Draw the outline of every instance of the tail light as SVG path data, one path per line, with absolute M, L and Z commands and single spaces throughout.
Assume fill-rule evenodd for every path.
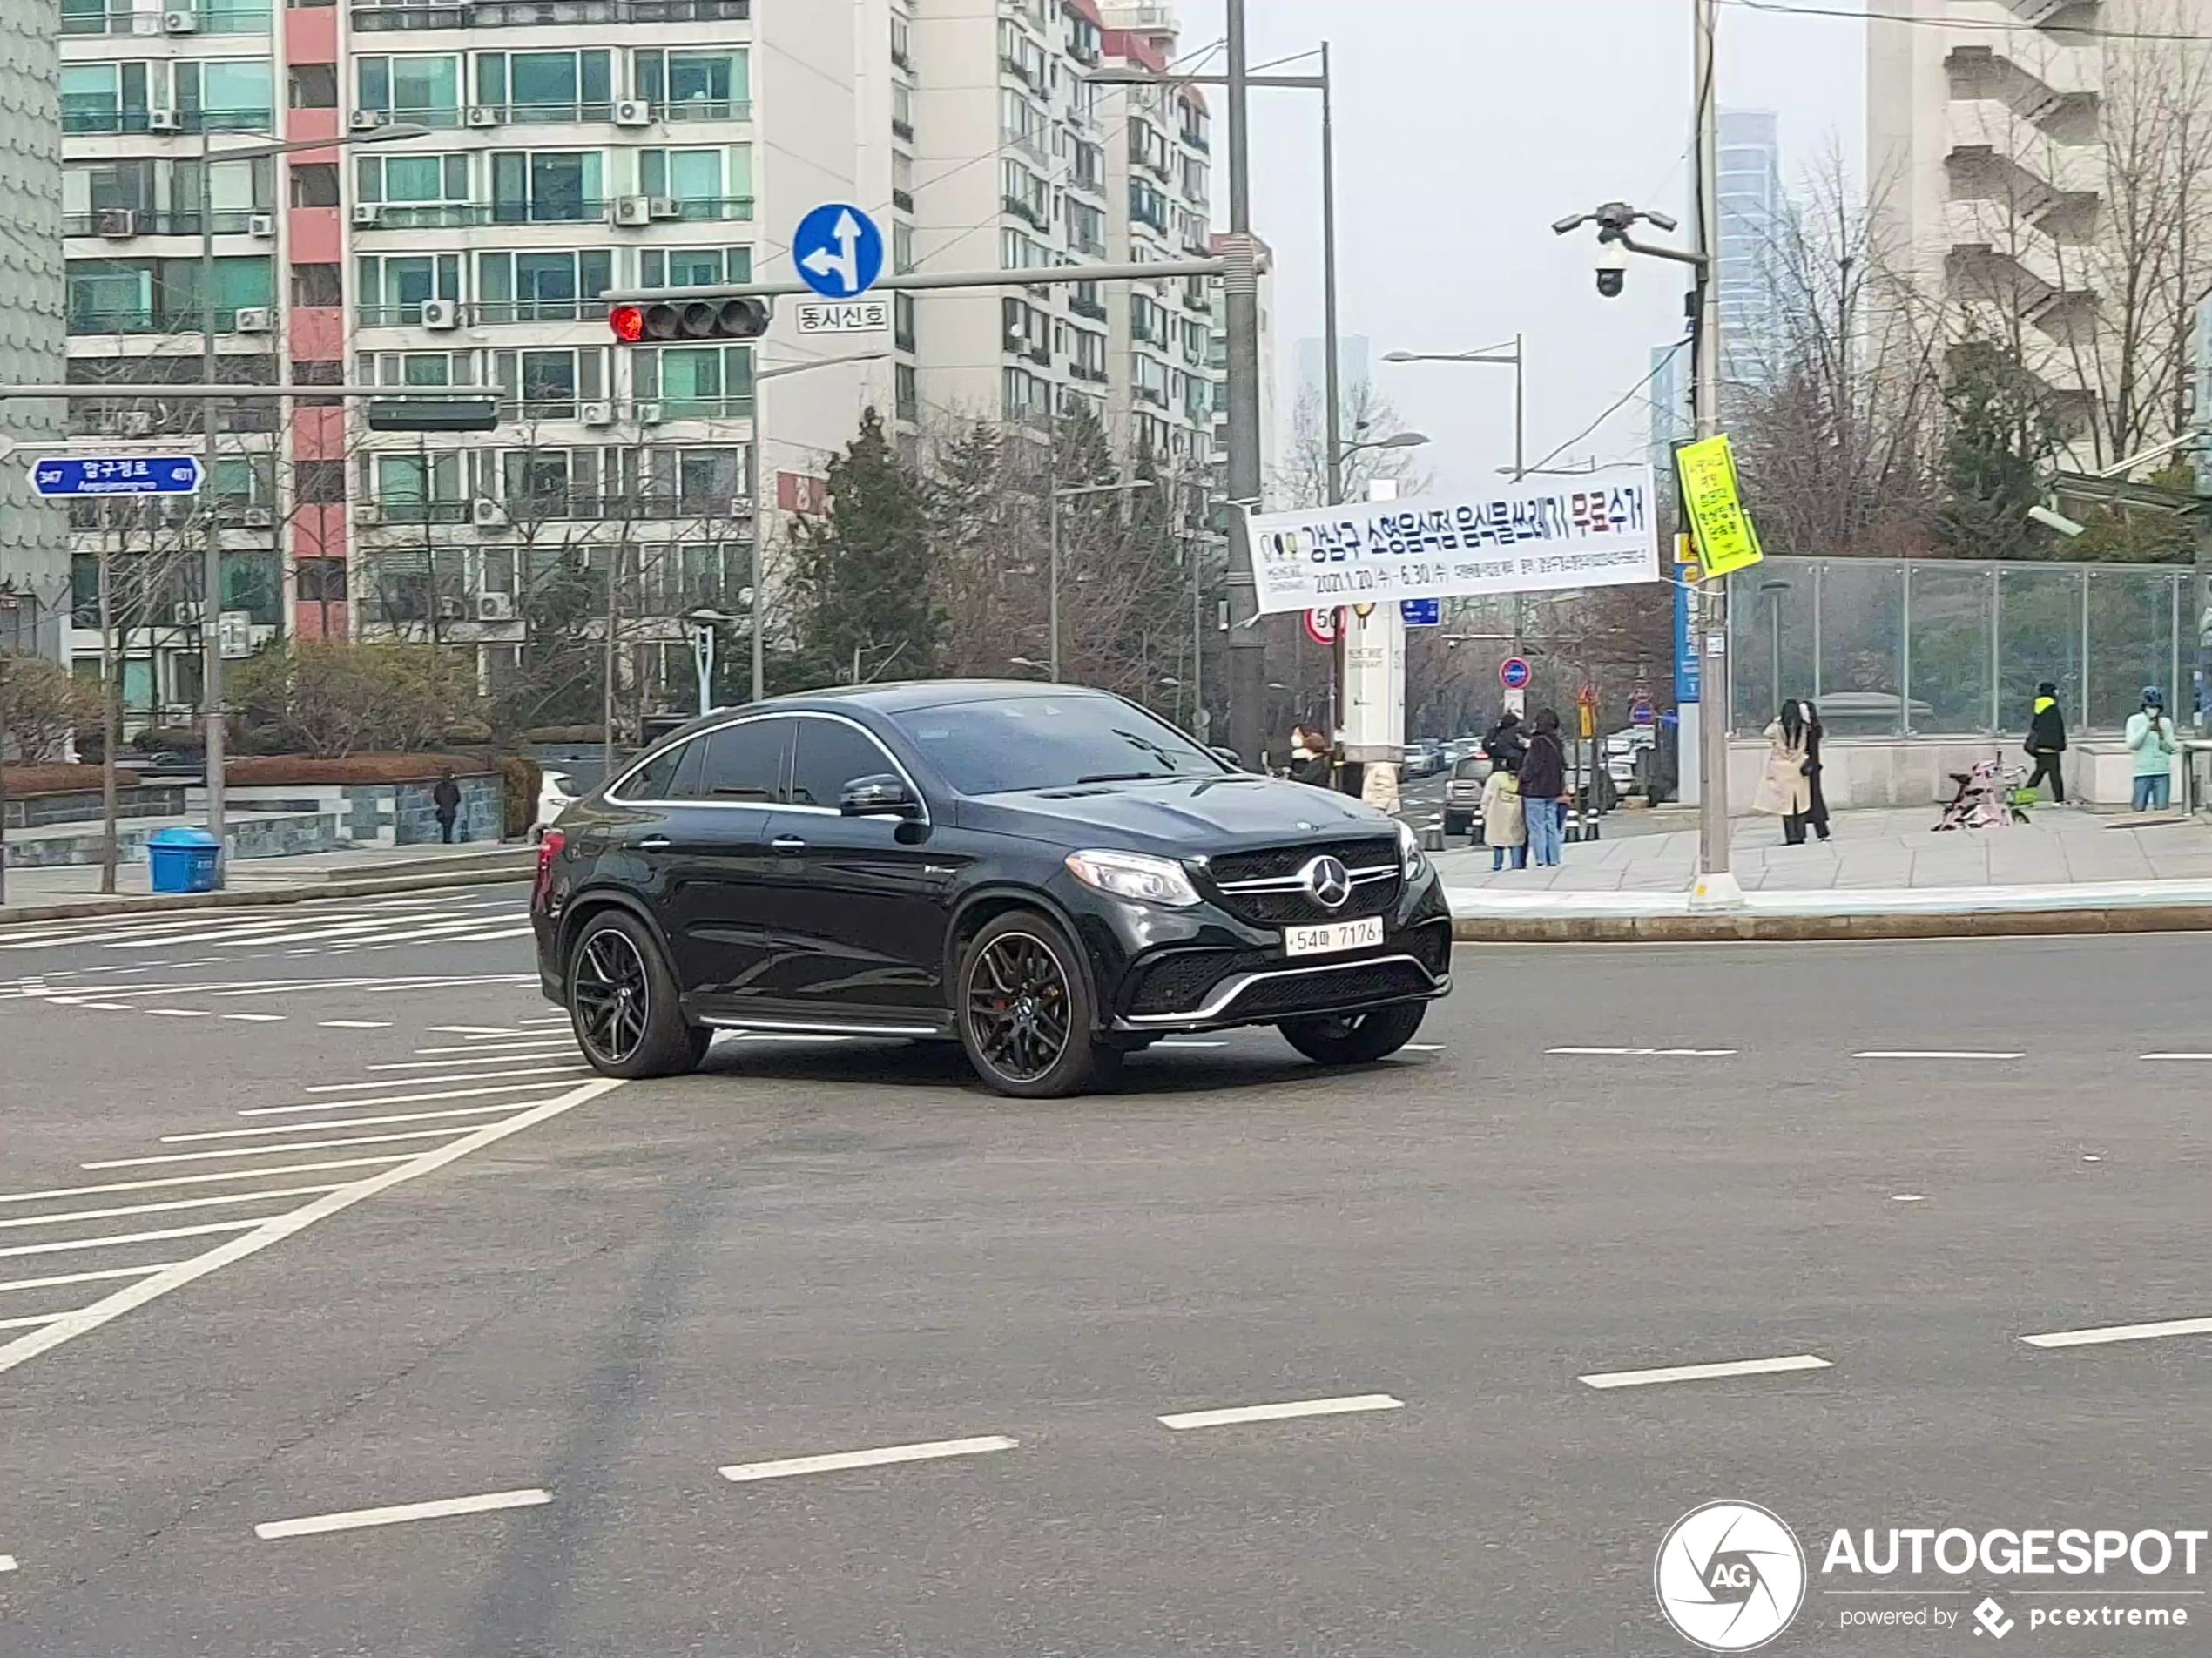
M 544 832 L 539 845 L 537 864 L 531 903 L 532 913 L 542 913 L 545 908 L 551 881 L 552 866 L 565 844 L 565 834 L 559 830 L 550 828 Z

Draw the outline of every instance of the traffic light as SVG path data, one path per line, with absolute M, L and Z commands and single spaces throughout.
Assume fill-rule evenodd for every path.
M 701 300 L 659 302 L 648 305 L 620 304 L 610 308 L 609 323 L 617 338 L 624 343 L 636 344 L 698 340 L 752 340 L 765 335 L 772 315 L 767 301 L 755 298 L 734 298 L 722 300 Z

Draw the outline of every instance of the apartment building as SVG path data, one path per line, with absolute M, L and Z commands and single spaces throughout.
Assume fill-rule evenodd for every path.
M 505 423 L 469 439 L 370 432 L 358 408 L 226 406 L 210 498 L 223 519 L 225 589 L 211 610 L 176 543 L 199 533 L 178 515 L 94 508 L 77 522 L 79 570 L 100 544 L 152 556 L 140 637 L 128 642 L 134 707 L 181 710 L 197 696 L 192 630 L 211 617 L 239 655 L 275 637 L 393 633 L 481 645 L 488 687 L 524 660 L 536 595 L 616 588 L 618 636 L 645 681 L 683 681 L 681 612 L 741 606 L 755 512 L 745 495 L 747 446 L 761 444 L 760 524 L 772 549 L 791 514 L 820 509 L 826 465 L 873 403 L 913 439 L 931 423 L 981 418 L 1032 429 L 1081 403 L 1165 461 L 1204 464 L 1214 413 L 1206 283 L 946 293 L 899 298 L 890 339 L 799 339 L 786 307 L 764 341 L 618 348 L 607 333 L 604 293 L 790 276 L 790 231 L 818 202 L 854 201 L 882 219 L 895 269 L 1035 268 L 1115 255 L 1161 259 L 1205 249 L 1210 134 L 1203 103 L 1190 92 L 1113 94 L 1083 78 L 1104 64 L 1163 64 L 1173 20 L 1146 6 L 1142 36 L 1110 29 L 1091 0 L 860 0 L 837 5 L 729 0 L 352 0 L 273 8 L 266 0 L 65 0 L 63 83 L 71 377 L 116 381 L 199 378 L 203 318 L 212 313 L 219 377 L 244 381 L 494 388 Z M 196 404 L 121 400 L 78 407 L 79 427 L 125 440 L 191 440 Z M 330 147 L 246 160 L 238 150 L 320 138 Z M 212 292 L 200 292 L 202 228 L 214 239 Z M 395 125 L 429 131 L 388 145 L 378 135 Z
M 2143 322 L 2166 338 L 2175 306 L 2149 321 L 2141 290 L 2202 292 L 2208 278 L 2202 253 L 2177 240 L 2170 255 L 2160 241 L 2129 278 L 2116 239 L 2130 212 L 2202 169 L 2201 134 L 2212 129 L 2212 108 L 2190 108 L 2202 99 L 2201 49 L 2184 43 L 2212 35 L 2212 0 L 1914 0 L 1869 20 L 1869 162 L 1883 246 L 1905 260 L 1925 296 L 1940 300 L 1951 338 L 1981 337 L 2012 348 L 2044 386 L 2083 466 L 2104 460 L 2099 420 L 2145 371 L 2124 372 L 2116 337 Z M 2130 140 L 2127 157 L 2113 153 L 2106 135 L 2133 129 L 2155 141 Z
M 10 209 L 0 219 L 0 379 L 20 383 L 54 383 L 63 373 L 63 278 L 59 235 L 61 180 L 60 137 L 53 115 L 56 58 L 52 5 L 19 4 L 0 8 L 0 184 Z M 66 536 L 58 514 L 33 497 L 19 467 L 0 471 L 0 653 L 61 657 L 68 569 Z M 17 402 L 9 406 L 4 429 L 20 441 L 48 435 L 52 405 Z

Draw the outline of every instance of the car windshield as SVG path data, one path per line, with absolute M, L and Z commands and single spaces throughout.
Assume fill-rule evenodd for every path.
M 958 793 L 971 795 L 1173 777 L 1217 778 L 1230 773 L 1220 760 L 1171 727 L 1126 703 L 1102 695 L 1023 697 L 947 704 L 900 713 L 894 721 Z

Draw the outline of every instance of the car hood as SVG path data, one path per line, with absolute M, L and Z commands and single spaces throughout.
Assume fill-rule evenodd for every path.
M 1237 849 L 1394 832 L 1395 819 L 1351 798 L 1298 783 L 1252 776 L 1081 785 L 977 797 L 963 802 L 962 820 L 974 828 L 1046 840 L 1069 848 L 1143 851 L 1177 858 L 1194 858 Z

